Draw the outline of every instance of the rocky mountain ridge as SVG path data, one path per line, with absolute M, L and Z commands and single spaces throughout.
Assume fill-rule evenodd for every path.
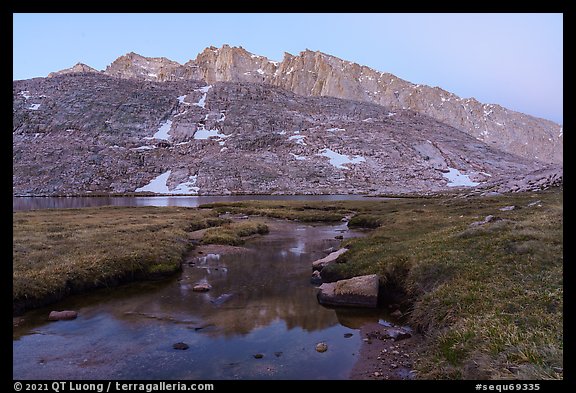
M 13 190 L 15 195 L 72 195 L 97 193 L 225 194 L 242 193 L 285 194 L 375 194 L 426 193 L 470 187 L 501 191 L 544 188 L 561 181 L 561 167 L 548 165 L 501 151 L 427 115 L 406 109 L 394 109 L 370 103 L 322 96 L 303 96 L 273 85 L 250 82 L 215 82 L 211 84 L 198 80 L 153 82 L 138 78 L 117 78 L 102 73 L 83 71 L 13 82 Z M 534 173 L 529 184 L 522 181 Z
M 120 78 L 159 82 L 191 80 L 202 80 L 209 84 L 223 81 L 236 82 L 247 82 L 274 85 L 304 96 L 328 96 L 378 104 L 393 110 L 407 109 L 422 113 L 467 133 L 475 138 L 501 150 L 533 160 L 561 164 L 563 160 L 563 127 L 551 121 L 516 112 L 495 104 L 483 104 L 472 98 L 463 99 L 438 87 L 414 84 L 388 73 L 382 72 L 317 51 L 306 50 L 295 56 L 286 52 L 281 62 L 272 61 L 263 56 L 254 55 L 241 47 L 232 47 L 225 45 L 221 48 L 208 47 L 194 59 L 183 64 L 164 58 L 147 58 L 132 52 L 118 58 L 104 70 L 103 74 Z M 54 76 L 72 72 L 93 72 L 93 68 L 85 71 L 78 65 L 73 68 L 50 74 Z

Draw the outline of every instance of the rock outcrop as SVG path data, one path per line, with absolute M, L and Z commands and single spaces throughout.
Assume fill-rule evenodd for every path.
M 70 195 L 102 193 L 218 194 L 245 193 L 286 194 L 374 194 L 425 193 L 456 189 L 460 187 L 488 187 L 505 188 L 510 179 L 522 179 L 528 174 L 548 178 L 549 166 L 503 152 L 429 116 L 410 110 L 396 110 L 370 103 L 326 97 L 304 97 L 275 86 L 245 82 L 219 82 L 207 86 L 205 82 L 187 80 L 158 82 L 117 78 L 89 71 L 13 82 L 13 189 L 15 195 Z
M 148 58 L 132 53 L 120 57 L 102 72 L 108 75 L 120 78 L 154 81 L 202 80 L 209 84 L 225 81 L 271 84 L 304 96 L 328 96 L 378 104 L 392 111 L 407 109 L 424 114 L 458 129 L 498 149 L 533 160 L 552 163 L 563 163 L 563 127 L 551 121 L 516 112 L 495 104 L 483 104 L 472 98 L 462 98 L 440 88 L 410 83 L 389 73 L 382 72 L 317 51 L 306 50 L 295 56 L 286 52 L 281 62 L 272 61 L 263 56 L 254 55 L 241 47 L 231 47 L 225 44 L 222 48 L 208 47 L 194 59 L 182 65 L 165 58 Z M 63 72 L 88 72 L 76 66 Z

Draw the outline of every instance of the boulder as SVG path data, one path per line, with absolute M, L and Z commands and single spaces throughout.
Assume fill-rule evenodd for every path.
M 77 318 L 78 314 L 76 311 L 73 311 L 68 310 L 64 311 L 51 311 L 48 318 L 51 321 L 68 320 L 72 320 Z
M 317 260 L 312 263 L 313 270 L 321 270 L 326 266 L 329 264 L 334 263 L 339 256 L 348 251 L 348 249 L 346 248 L 342 248 L 338 250 L 331 253 L 325 257 L 321 259 Z
M 320 304 L 334 306 L 357 307 L 376 308 L 378 302 L 379 280 L 377 274 L 354 277 L 349 279 L 337 281 L 332 283 L 324 283 L 319 287 L 320 291 L 317 297 Z

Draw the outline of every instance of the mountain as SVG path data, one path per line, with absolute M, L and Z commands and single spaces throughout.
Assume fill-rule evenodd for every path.
M 208 47 L 194 59 L 182 65 L 165 58 L 148 58 L 132 53 L 119 57 L 103 72 L 114 77 L 152 81 L 202 80 L 210 84 L 221 81 L 262 83 L 274 85 L 304 96 L 328 96 L 378 104 L 393 110 L 408 109 L 424 114 L 467 133 L 475 138 L 501 150 L 533 160 L 552 163 L 563 163 L 563 127 L 553 122 L 510 110 L 495 104 L 483 104 L 472 98 L 461 98 L 438 87 L 414 84 L 388 73 L 378 71 L 316 51 L 304 50 L 297 57 L 286 52 L 281 62 L 272 61 L 263 56 L 254 55 L 241 47 L 231 47 L 225 44 L 222 48 Z
M 561 167 L 505 152 L 433 117 L 416 111 L 354 100 L 315 95 L 309 96 L 294 93 L 298 84 L 294 81 L 290 90 L 260 81 L 215 82 L 220 78 L 264 78 L 269 69 L 282 70 L 277 76 L 292 74 L 289 63 L 276 65 L 261 57 L 247 56 L 260 64 L 254 74 L 238 71 L 254 63 L 244 57 L 235 57 L 243 51 L 229 49 L 229 57 L 222 57 L 217 49 L 205 50 L 194 63 L 182 66 L 163 58 L 151 59 L 128 53 L 101 72 L 75 72 L 13 82 L 13 192 L 17 195 L 47 195 L 143 192 L 197 194 L 262 193 L 292 194 L 345 193 L 426 193 L 452 189 L 456 186 L 478 186 L 485 190 L 506 191 L 544 188 L 561 181 Z M 214 69 L 201 64 L 217 64 Z
M 67 69 L 62 70 L 50 73 L 48 76 L 50 78 L 55 76 L 67 74 L 72 73 L 85 73 L 90 72 L 94 73 L 98 73 L 101 72 L 85 64 L 79 62 L 73 66 Z

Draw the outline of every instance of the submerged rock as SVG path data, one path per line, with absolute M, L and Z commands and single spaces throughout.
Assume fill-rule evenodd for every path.
M 207 283 L 199 283 L 194 286 L 192 290 L 195 292 L 207 292 L 211 289 L 211 285 Z
M 319 271 L 314 271 L 311 278 L 310 282 L 314 285 L 318 285 L 322 284 L 322 279 Z
M 379 286 L 379 280 L 377 274 L 360 276 L 349 279 L 337 281 L 333 283 L 324 283 L 319 287 L 320 291 L 317 298 L 320 304 L 335 306 L 360 307 L 374 308 L 377 307 Z
M 210 302 L 217 306 L 221 305 L 231 299 L 234 296 L 231 294 L 223 294 L 214 299 L 211 299 Z
M 76 311 L 73 311 L 68 310 L 64 311 L 51 311 L 48 318 L 51 321 L 68 320 L 72 320 L 77 318 L 78 314 Z
M 189 345 L 183 342 L 180 342 L 173 344 L 173 349 L 180 350 L 187 350 L 189 347 Z

